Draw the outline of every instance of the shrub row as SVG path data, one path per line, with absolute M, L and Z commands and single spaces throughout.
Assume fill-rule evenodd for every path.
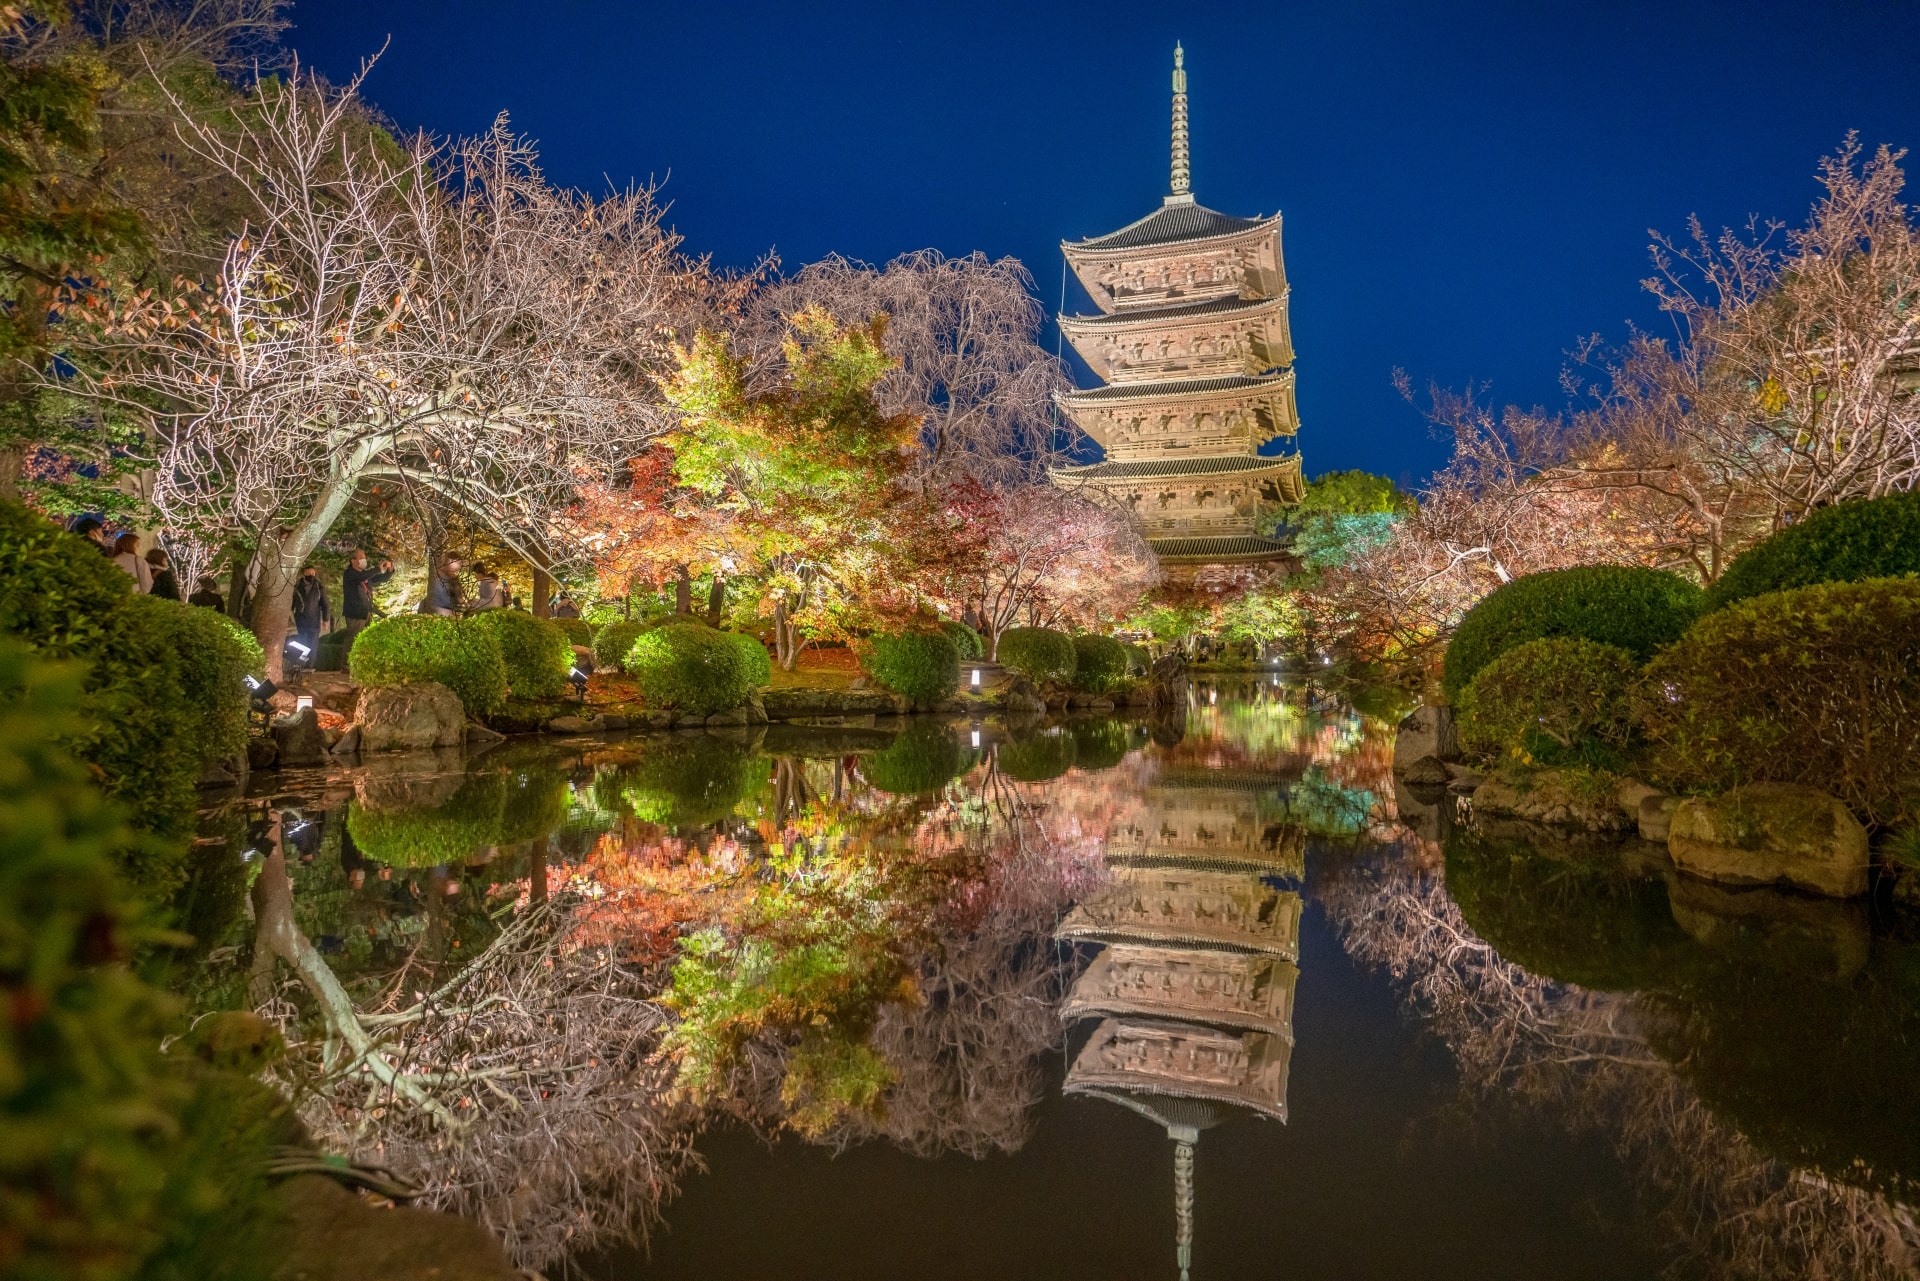
M 1008 671 L 1038 684 L 1064 685 L 1071 681 L 1076 669 L 1077 656 L 1072 636 L 1045 628 L 1013 628 L 1000 634 L 996 658 Z
M 716 630 L 696 621 L 674 622 L 647 630 L 636 636 L 624 660 L 625 671 L 634 676 L 647 705 L 706 716 L 742 706 L 761 681 L 762 670 L 771 674 L 764 646 L 751 638 Z M 748 644 L 758 651 L 758 663 L 747 651 Z
M 952 696 L 958 688 L 960 651 L 950 633 L 943 630 L 936 632 L 915 632 L 876 635 L 869 640 L 862 655 L 863 667 L 878 684 L 919 704 L 934 704 Z
M 1842 503 L 1815 512 L 1799 523 L 1778 532 L 1738 556 L 1707 592 L 1708 607 L 1716 609 L 1766 593 L 1821 583 L 1850 582 L 1920 574 L 1920 490 L 1873 500 Z
M 1075 689 L 1092 693 L 1107 693 L 1124 683 L 1128 674 L 1129 658 L 1126 645 L 1107 637 L 1082 632 L 1072 638 L 1075 656 L 1073 680 Z
M 501 709 L 509 689 L 507 669 L 495 632 L 468 620 L 416 614 L 379 619 L 360 633 L 349 655 L 349 670 L 355 682 L 364 686 L 386 686 L 433 680 L 453 691 L 469 714 L 482 715 Z

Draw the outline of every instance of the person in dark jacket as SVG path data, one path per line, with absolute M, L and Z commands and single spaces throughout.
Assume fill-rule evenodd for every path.
M 211 577 L 202 577 L 197 581 L 196 589 L 188 598 L 188 604 L 195 606 L 208 607 L 220 613 L 225 613 L 224 597 L 219 593 L 217 580 Z
M 326 630 L 331 621 L 330 607 L 325 589 L 313 565 L 304 567 L 295 587 L 292 604 L 292 614 L 297 639 L 308 651 L 299 657 L 303 664 L 310 664 L 321 633 Z
M 167 554 L 164 550 L 156 547 L 148 551 L 145 556 L 151 575 L 150 595 L 176 601 L 181 600 L 181 594 Z
M 457 558 L 447 557 L 429 577 L 427 593 L 419 608 L 420 613 L 442 616 L 455 616 L 463 610 L 466 603 L 459 575 L 463 565 Z
M 378 570 L 368 569 L 368 559 L 364 551 L 356 549 L 351 555 L 348 566 L 343 573 L 343 598 L 342 611 L 343 627 L 350 640 L 372 620 L 372 590 L 392 578 L 394 570 L 390 560 L 381 560 Z

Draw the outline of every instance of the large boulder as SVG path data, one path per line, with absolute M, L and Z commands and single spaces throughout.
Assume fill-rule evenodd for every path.
M 467 727 L 464 709 L 458 697 L 442 683 L 428 681 L 369 688 L 363 693 L 358 709 L 359 751 L 363 753 L 461 746 L 466 739 Z
M 309 707 L 286 716 L 275 717 L 271 729 L 276 748 L 276 763 L 279 768 L 297 768 L 323 765 L 329 760 L 329 746 L 314 709 Z
M 1422 704 L 1400 722 L 1395 740 L 1393 769 L 1400 773 L 1415 762 L 1431 757 L 1443 762 L 1460 760 L 1460 753 L 1455 732 L 1453 710 L 1450 706 Z
M 1686 799 L 1673 811 L 1669 832 L 1669 852 L 1680 870 L 1701 878 L 1735 885 L 1782 885 L 1836 897 L 1853 897 L 1866 893 L 1869 860 L 1867 831 L 1840 801 L 1810 786 L 1784 783 L 1757 783 L 1738 788 L 1719 797 Z
M 1573 827 L 1599 832 L 1626 831 L 1631 825 L 1609 787 L 1590 787 L 1584 777 L 1553 769 L 1526 770 L 1507 768 L 1495 771 L 1473 793 L 1474 812 L 1516 818 L 1560 828 Z

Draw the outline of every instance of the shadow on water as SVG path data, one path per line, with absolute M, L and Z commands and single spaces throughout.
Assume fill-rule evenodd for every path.
M 1766 892 L 1732 893 L 1676 878 L 1661 851 L 1456 828 L 1447 802 L 1394 793 L 1391 695 L 1349 697 L 1264 676 L 1194 683 L 1186 705 L 1150 718 L 914 719 L 890 728 L 800 728 L 510 744 L 479 755 L 417 753 L 299 777 L 209 811 L 178 917 L 201 943 L 175 978 L 203 1002 L 252 1005 L 282 1025 L 295 1050 L 278 1075 L 323 1143 L 407 1172 L 441 1205 L 480 1218 L 530 1267 L 584 1266 L 595 1277 L 1039 1277 L 1340 1275 L 1450 1277 L 1899 1276 L 1914 1266 L 1911 1184 L 1920 1171 L 1916 947 L 1854 908 Z

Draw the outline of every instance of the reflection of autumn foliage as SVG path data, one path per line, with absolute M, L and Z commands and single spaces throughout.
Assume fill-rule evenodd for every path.
M 582 946 L 606 947 L 633 961 L 654 965 L 671 957 L 683 932 L 703 926 L 739 904 L 749 862 L 736 840 L 727 836 L 714 836 L 703 849 L 652 824 L 634 823 L 599 837 L 584 863 L 560 873 L 567 887 L 582 894 L 578 934 Z
M 1920 1234 L 1909 1208 L 1867 1191 L 1823 1179 L 1767 1156 L 1718 1118 L 1648 1045 L 1644 1010 L 1629 997 L 1595 992 L 1537 977 L 1506 961 L 1464 923 L 1433 861 L 1390 856 L 1388 861 L 1345 864 L 1322 884 L 1318 898 L 1353 957 L 1387 970 L 1403 987 L 1405 1001 L 1446 1044 L 1460 1067 L 1470 1107 L 1516 1104 L 1562 1117 L 1575 1131 L 1605 1136 L 1643 1181 L 1645 1198 L 1678 1246 L 1691 1273 L 1740 1281 L 1792 1276 L 1879 1278 L 1909 1277 L 1920 1260 Z

